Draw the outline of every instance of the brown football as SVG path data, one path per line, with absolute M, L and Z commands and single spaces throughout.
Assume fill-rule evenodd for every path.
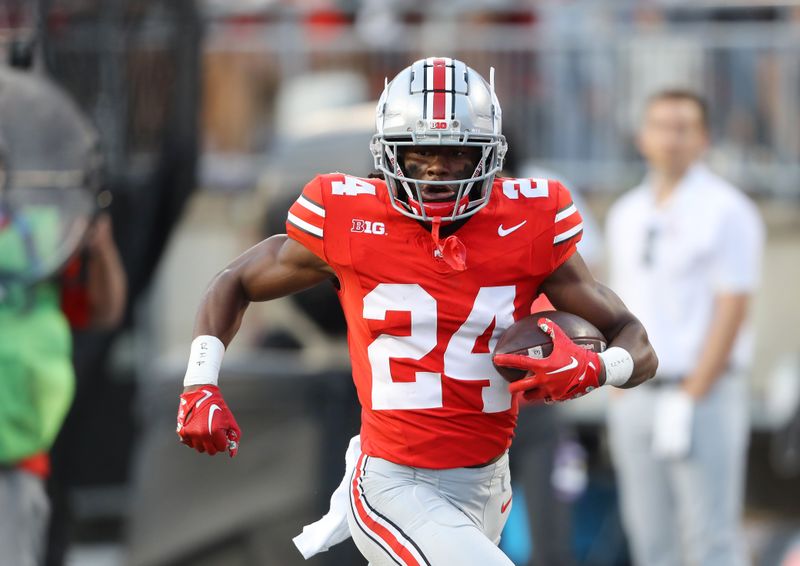
M 526 355 L 536 358 L 548 357 L 552 350 L 552 342 L 549 336 L 540 329 L 537 324 L 538 319 L 542 317 L 548 318 L 554 322 L 577 344 L 585 348 L 599 353 L 605 350 L 607 342 L 603 335 L 595 326 L 578 316 L 564 311 L 542 311 L 520 319 L 502 333 L 494 349 L 493 355 L 510 353 Z M 523 370 L 495 365 L 495 369 L 509 382 L 513 382 L 523 378 L 527 373 Z

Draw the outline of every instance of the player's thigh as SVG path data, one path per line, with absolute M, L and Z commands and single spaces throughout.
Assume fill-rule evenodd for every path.
M 348 522 L 352 536 L 361 553 L 369 560 L 371 566 L 395 565 L 446 566 L 457 564 L 464 566 L 512 566 L 511 562 L 469 517 L 446 499 L 433 486 L 416 483 L 411 476 L 403 478 L 391 477 L 367 470 L 360 477 L 357 469 L 351 486 Z
M 511 476 L 509 469 L 509 457 L 507 452 L 495 463 L 479 468 L 460 468 L 449 470 L 442 470 L 435 473 L 437 491 L 455 508 L 468 518 L 493 544 L 499 544 L 502 531 L 508 518 L 512 504 Z

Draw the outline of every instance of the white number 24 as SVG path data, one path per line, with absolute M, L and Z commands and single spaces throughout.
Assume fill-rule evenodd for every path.
M 416 372 L 414 382 L 394 382 L 391 375 L 390 358 L 420 360 L 437 347 L 437 306 L 435 298 L 418 284 L 380 284 L 364 297 L 363 317 L 369 320 L 385 320 L 387 311 L 401 311 L 410 313 L 410 334 L 403 336 L 381 334 L 367 348 L 373 376 L 372 391 L 372 408 L 376 410 L 399 409 L 425 409 L 442 407 L 442 374 L 432 372 Z M 489 351 L 493 349 L 502 330 L 513 324 L 515 286 L 480 287 L 470 313 L 464 323 L 449 339 L 444 355 L 443 372 L 450 378 L 467 381 L 489 380 L 489 385 L 482 389 L 483 412 L 492 413 L 508 410 L 512 404 L 506 381 L 494 370 L 490 353 L 473 353 L 476 340 L 485 333 L 494 321 L 494 329 L 489 342 Z

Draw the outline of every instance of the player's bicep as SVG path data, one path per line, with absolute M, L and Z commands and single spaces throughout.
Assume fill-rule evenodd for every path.
M 592 323 L 608 338 L 615 337 L 622 327 L 635 319 L 618 296 L 609 288 L 595 280 L 579 253 L 575 252 L 543 282 L 541 289 L 556 309 L 566 311 L 577 315 Z
M 279 234 L 264 240 L 240 256 L 230 267 L 239 272 L 239 281 L 244 294 L 249 301 L 264 301 L 288 295 L 313 286 L 336 275 L 326 263 L 300 243 L 283 234 Z

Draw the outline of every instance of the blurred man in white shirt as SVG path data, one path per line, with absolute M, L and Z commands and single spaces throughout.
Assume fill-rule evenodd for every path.
M 759 279 L 764 230 L 756 208 L 739 190 L 709 170 L 701 161 L 709 143 L 706 103 L 690 91 L 673 90 L 657 93 L 647 102 L 637 144 L 650 169 L 643 183 L 619 199 L 608 213 L 607 230 L 611 286 L 645 326 L 661 362 L 657 375 L 648 385 L 614 397 L 609 411 L 609 430 L 612 455 L 619 479 L 623 519 L 636 565 L 643 566 L 739 566 L 747 563 L 740 530 L 747 444 L 749 435 L 746 372 L 751 358 L 752 336 L 747 325 L 747 311 Z

